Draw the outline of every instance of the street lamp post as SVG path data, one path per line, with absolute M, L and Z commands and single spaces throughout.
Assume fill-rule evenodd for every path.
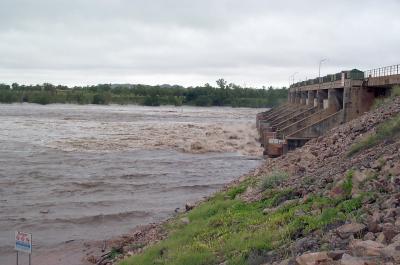
M 321 67 L 322 63 L 326 61 L 327 60 L 325 57 L 323 60 L 322 58 L 319 62 L 319 82 L 320 84 L 321 72 Z
M 296 71 L 293 75 L 293 85 L 295 82 L 295 75 L 299 73 L 297 72 Z
M 298 72 L 296 72 L 292 74 L 289 78 L 289 83 L 291 80 L 293 85 L 294 83 L 294 78 L 297 73 L 298 75 Z
M 327 60 L 325 57 L 323 60 L 322 58 L 319 62 L 319 70 L 318 85 L 319 83 L 317 94 L 318 99 L 317 99 L 319 103 L 319 99 L 320 101 L 318 94 L 319 92 L 320 94 L 321 86 L 321 79 L 320 81 L 321 75 L 321 67 L 322 63 L 326 61 Z
M 290 92 L 290 88 L 292 84 L 293 86 L 294 82 L 294 76 L 299 72 L 297 72 L 293 73 L 293 74 L 289 76 L 289 94 Z

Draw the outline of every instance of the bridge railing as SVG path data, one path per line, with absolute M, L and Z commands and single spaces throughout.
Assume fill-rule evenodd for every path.
M 385 66 L 387 67 L 378 68 L 366 71 L 365 74 L 365 76 L 366 78 L 371 77 L 380 77 L 387 76 L 396 75 L 400 74 L 400 65 L 398 64 L 399 65 Z

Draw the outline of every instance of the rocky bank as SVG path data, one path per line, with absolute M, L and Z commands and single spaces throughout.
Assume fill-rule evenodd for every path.
M 346 206 L 350 214 L 344 219 L 330 223 L 307 233 L 299 230 L 290 242 L 263 253 L 261 259 L 247 259 L 249 264 L 282 265 L 323 265 L 369 265 L 378 264 L 387 265 L 400 264 L 400 138 L 400 132 L 396 132 L 394 137 L 380 141 L 373 147 L 364 149 L 357 153 L 349 155 L 350 150 L 354 144 L 375 133 L 378 127 L 386 121 L 397 116 L 400 111 L 400 98 L 396 97 L 378 108 L 363 115 L 357 119 L 333 129 L 324 136 L 311 140 L 305 146 L 276 159 L 268 159 L 262 167 L 228 186 L 226 190 L 232 189 L 251 179 L 261 182 L 272 172 L 285 172 L 286 177 L 274 183 L 274 188 L 283 190 L 289 188 L 293 191 L 290 196 L 281 198 L 279 202 L 264 209 L 263 214 L 269 215 L 288 205 L 296 205 L 308 201 L 313 195 L 332 200 L 346 197 L 347 201 L 358 205 L 353 207 L 350 203 Z M 91 261 L 98 264 L 115 263 L 124 258 L 145 251 L 148 246 L 168 237 L 163 224 L 150 226 L 114 243 L 114 249 L 120 250 L 112 259 L 104 260 L 98 257 L 90 257 Z M 265 199 L 265 190 L 258 185 L 250 185 L 237 197 L 247 203 L 256 202 Z M 324 209 L 319 204 L 309 212 L 298 211 L 294 215 L 320 214 Z M 191 211 L 192 207 L 188 206 L 186 211 Z M 189 218 L 181 221 L 189 223 Z

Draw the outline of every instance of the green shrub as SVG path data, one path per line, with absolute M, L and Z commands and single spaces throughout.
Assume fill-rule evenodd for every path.
M 243 193 L 243 192 L 247 190 L 245 189 L 248 188 L 244 185 L 238 185 L 240 186 L 236 186 L 227 191 L 227 197 L 228 195 L 231 199 L 235 199 L 236 196 Z
M 110 252 L 109 255 L 110 258 L 113 259 L 117 257 L 118 255 L 122 254 L 121 249 L 118 249 L 113 247 Z
M 400 115 L 397 116 L 385 122 L 376 128 L 376 132 L 362 139 L 358 142 L 352 145 L 348 153 L 349 157 L 361 151 L 372 147 L 377 145 L 381 142 L 385 140 L 392 140 L 400 134 Z
M 296 193 L 294 190 L 289 188 L 284 188 L 286 189 L 268 189 L 263 192 L 263 195 L 261 200 L 264 204 L 263 203 L 264 207 L 275 207 L 288 200 L 291 200 L 298 197 Z M 291 204 L 287 204 L 291 207 L 293 205 Z
M 341 202 L 338 206 L 338 209 L 345 213 L 350 213 L 362 207 L 362 198 L 360 197 L 351 199 Z
M 354 172 L 355 171 L 351 170 L 346 174 L 346 177 L 343 183 L 342 184 L 342 188 L 345 194 L 345 197 L 349 197 L 351 194 L 353 187 L 353 178 Z
M 269 175 L 265 177 L 265 178 L 262 183 L 262 189 L 265 190 L 275 188 L 278 186 L 285 180 L 290 176 L 285 172 L 276 171 Z

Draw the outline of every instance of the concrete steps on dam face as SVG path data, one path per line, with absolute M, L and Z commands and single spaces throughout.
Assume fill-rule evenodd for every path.
M 259 115 L 257 117 L 257 127 L 259 132 L 260 138 L 259 138 L 261 145 L 261 146 L 265 146 L 268 141 L 268 139 L 275 138 L 276 138 L 276 127 L 273 125 L 280 120 L 289 117 L 295 116 L 298 113 L 302 113 L 307 107 L 300 105 L 296 105 L 290 104 L 282 108 L 280 108 L 280 111 L 276 112 L 275 113 L 271 118 L 265 118 L 265 116 Z
M 281 120 L 285 120 L 285 119 L 303 111 L 306 109 L 304 106 L 296 105 L 292 104 L 288 104 L 272 112 L 265 112 L 258 114 L 256 119 L 257 123 L 257 128 L 260 130 L 263 125 L 268 124 L 267 126 L 271 126 L 275 124 L 280 122 Z
M 258 113 L 256 116 L 256 126 L 259 132 L 260 132 L 261 124 L 264 123 L 269 120 L 271 116 L 275 115 L 287 107 L 288 103 L 286 103 L 277 107 L 264 112 Z
M 295 132 L 287 136 L 286 135 L 286 139 L 299 138 L 316 138 L 324 134 L 324 133 L 332 128 L 341 124 L 343 120 L 343 110 L 341 110 L 337 112 L 319 120 L 316 122 L 308 126 L 306 126 Z
M 313 113 L 312 112 L 307 115 L 303 118 L 281 129 L 277 130 L 277 137 L 282 139 L 289 135 L 306 127 L 318 121 L 327 117 L 332 113 L 326 109 L 322 109 L 317 111 Z
M 343 123 L 343 110 L 341 110 L 324 118 L 289 135 L 285 137 L 288 146 L 288 150 L 292 150 L 298 147 L 302 146 L 311 139 L 321 136 L 326 132 L 331 129 Z
M 290 104 L 288 102 L 277 107 L 264 112 L 257 114 L 257 116 L 256 120 L 258 121 L 262 120 L 266 120 L 270 119 L 270 118 L 278 113 L 284 109 Z
M 331 128 L 340 124 L 343 118 L 343 111 L 340 110 L 336 112 L 331 109 L 323 109 L 316 107 L 311 107 L 306 105 L 294 104 L 286 105 L 271 113 L 268 118 L 257 116 L 257 123 L 259 126 L 260 143 L 264 148 L 264 155 L 268 155 L 270 157 L 277 157 L 291 150 L 301 146 L 311 139 L 321 135 Z
M 299 106 L 291 105 L 286 111 L 281 113 L 281 115 L 279 115 L 274 118 L 269 120 L 272 126 L 275 126 L 281 122 L 289 118 L 290 117 L 297 115 L 299 113 L 303 112 L 303 111 L 308 109 L 307 107 L 303 105 Z
M 286 116 L 285 119 L 280 120 L 273 124 L 277 129 L 277 130 L 281 130 L 281 129 L 286 127 L 298 121 L 303 119 L 312 114 L 313 114 L 319 110 L 319 108 L 317 107 L 313 107 L 305 110 L 302 109 L 295 112 L 290 115 Z
M 275 112 L 267 117 L 264 118 L 264 122 L 265 121 L 271 122 L 279 118 L 280 116 L 285 115 L 291 111 L 293 107 L 289 104 L 288 103 L 285 107 L 276 112 Z

